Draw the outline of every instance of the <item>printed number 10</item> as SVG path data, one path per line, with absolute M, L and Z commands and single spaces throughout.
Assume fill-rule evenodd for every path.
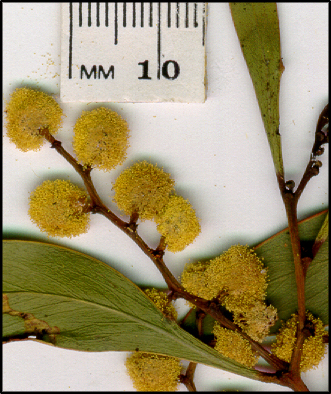
M 162 76 L 166 78 L 167 79 L 173 80 L 177 78 L 178 77 L 180 73 L 180 69 L 179 65 L 176 61 L 170 60 L 163 62 L 162 69 Z M 143 62 L 137 64 L 142 66 L 142 76 L 137 78 L 139 79 L 143 79 L 148 80 L 152 79 L 148 74 L 148 59 Z

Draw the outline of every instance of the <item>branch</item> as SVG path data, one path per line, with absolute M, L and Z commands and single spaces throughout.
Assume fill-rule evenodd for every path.
M 304 189 L 311 178 L 319 174 L 319 169 L 322 165 L 322 161 L 317 160 L 317 156 L 321 156 L 324 152 L 324 148 L 323 145 L 329 142 L 329 126 L 328 103 L 321 113 L 317 123 L 315 134 L 315 139 L 313 147 L 311 152 L 311 156 L 303 176 L 295 193 L 295 197 L 297 201 L 298 201 Z
M 304 189 L 311 178 L 317 175 L 322 164 L 316 157 L 322 155 L 324 151 L 323 144 L 328 143 L 328 126 L 329 122 L 328 113 L 328 105 L 326 105 L 321 114 L 317 123 L 315 135 L 315 141 L 312 150 L 310 159 L 303 176 L 296 191 L 293 193 L 294 185 L 293 181 L 285 182 L 283 176 L 279 175 L 277 176 L 279 187 L 285 207 L 288 220 L 295 271 L 295 275 L 297 288 L 298 308 L 298 320 L 297 338 L 290 365 L 290 371 L 295 378 L 301 380 L 300 375 L 300 363 L 303 343 L 305 338 L 304 331 L 306 317 L 305 308 L 305 275 L 309 262 L 307 259 L 302 259 L 302 253 L 298 227 L 297 212 L 297 207 L 298 201 Z
M 129 224 L 117 217 L 102 201 L 96 191 L 91 178 L 91 168 L 82 166 L 62 147 L 61 142 L 57 140 L 50 134 L 46 128 L 39 131 L 51 144 L 53 148 L 73 166 L 83 180 L 92 202 L 92 212 L 101 214 L 108 219 L 131 238 L 140 248 L 153 262 L 161 273 L 174 298 L 183 298 L 211 316 L 223 326 L 234 331 L 238 331 L 245 339 L 249 341 L 254 350 L 279 372 L 288 371 L 288 364 L 269 352 L 259 343 L 255 341 L 249 336 L 238 326 L 224 316 L 216 303 L 196 296 L 186 291 L 163 262 L 164 244 L 162 238 L 157 249 L 151 249 L 137 233 L 137 223 L 138 215 L 132 214 Z M 278 376 L 269 374 L 260 373 L 259 376 L 262 381 L 271 381 L 274 383 L 282 384 Z

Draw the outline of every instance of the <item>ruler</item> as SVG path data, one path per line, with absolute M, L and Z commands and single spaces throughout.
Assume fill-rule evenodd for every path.
M 205 102 L 205 79 L 206 3 L 185 3 L 105 2 L 71 2 L 62 4 L 61 71 L 61 99 L 65 102 L 183 102 Z

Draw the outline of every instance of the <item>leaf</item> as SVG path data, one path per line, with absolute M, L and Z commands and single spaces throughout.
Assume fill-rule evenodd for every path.
M 320 317 L 325 325 L 329 325 L 329 293 L 328 289 L 329 277 L 329 259 L 328 240 L 323 243 L 313 261 L 310 265 L 307 272 L 305 289 L 306 303 L 307 309 L 317 316 Z
M 281 60 L 279 24 L 276 3 L 230 3 L 230 7 L 234 23 L 243 53 L 245 59 L 252 79 L 261 113 L 270 146 L 276 173 L 283 176 L 283 166 L 281 146 L 281 140 L 279 132 L 279 96 L 280 80 L 284 67 Z
M 67 248 L 46 243 L 26 241 L 6 240 L 3 244 L 3 297 L 4 303 L 3 336 L 8 337 L 20 335 L 36 335 L 39 340 L 63 348 L 88 351 L 132 351 L 137 350 L 168 355 L 219 368 L 257 380 L 258 372 L 243 366 L 223 356 L 179 327 L 176 323 L 167 319 L 137 286 L 118 272 L 107 265 L 91 257 Z
M 327 214 L 318 234 L 315 240 L 313 247 L 313 255 L 317 254 L 316 253 L 326 240 L 327 240 L 329 232 L 329 215 Z
M 290 238 L 288 229 L 285 229 L 255 247 L 256 253 L 263 258 L 264 265 L 268 267 L 269 282 L 267 292 L 267 298 L 269 302 L 277 308 L 279 320 L 272 329 L 272 333 L 276 331 L 280 325 L 280 320 L 287 320 L 291 315 L 297 311 L 297 292 Z M 324 324 L 328 324 L 329 311 L 328 310 L 328 242 L 325 241 L 309 267 L 307 272 L 305 284 L 306 308 L 321 318 Z M 312 246 L 319 231 L 322 226 L 328 211 L 323 211 L 304 220 L 299 223 L 299 230 L 300 238 L 302 242 Z

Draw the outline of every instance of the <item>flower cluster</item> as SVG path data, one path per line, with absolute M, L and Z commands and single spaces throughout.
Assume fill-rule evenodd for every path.
M 119 175 L 113 187 L 115 191 L 114 200 L 119 208 L 127 215 L 138 214 L 141 220 L 154 220 L 157 224 L 157 229 L 164 238 L 169 251 L 176 252 L 183 250 L 186 246 L 193 242 L 200 232 L 200 225 L 193 209 L 190 203 L 182 197 L 174 194 L 174 182 L 170 175 L 157 166 L 145 161 L 141 161 L 134 164 Z
M 267 283 L 267 271 L 254 251 L 246 246 L 237 245 L 229 248 L 229 250 L 212 260 L 205 262 L 199 262 L 187 265 L 182 275 L 182 285 L 190 292 L 208 300 L 215 299 L 228 310 L 233 313 L 234 322 L 238 325 L 249 335 L 255 340 L 261 342 L 268 333 L 271 326 L 275 323 L 277 316 L 276 309 L 272 306 L 267 306 L 265 302 Z
M 177 391 L 179 380 L 179 376 L 181 372 L 181 365 L 178 359 L 172 357 L 160 355 L 141 352 L 137 352 L 128 357 L 125 363 L 127 370 L 133 382 L 135 389 L 139 391 Z
M 114 187 L 115 192 L 114 201 L 123 212 L 128 215 L 135 215 L 141 220 L 156 220 L 157 228 L 162 237 L 162 244 L 172 252 L 177 252 L 182 250 L 194 240 L 200 232 L 200 225 L 191 204 L 186 200 L 174 194 L 174 181 L 171 176 L 156 165 L 144 161 L 136 163 L 122 172 L 115 182 Z M 83 111 L 74 127 L 74 136 L 73 147 L 78 160 L 85 169 L 89 167 L 108 171 L 123 163 L 125 159 L 128 146 L 129 131 L 127 123 L 115 112 L 103 106 L 90 111 Z M 51 136 L 56 133 L 61 124 L 62 110 L 52 97 L 39 91 L 25 88 L 15 90 L 6 108 L 7 118 L 7 134 L 11 141 L 15 143 L 18 148 L 24 151 L 33 150 L 39 150 L 45 139 L 41 130 L 46 129 Z M 30 214 L 31 218 L 42 230 L 53 236 L 76 236 L 86 231 L 88 220 L 86 216 L 78 213 L 82 197 L 80 195 L 75 208 L 73 193 L 69 199 L 61 203 L 60 198 L 68 198 L 60 186 L 59 193 L 50 190 L 50 184 L 36 190 L 31 201 Z M 52 207 L 46 208 L 45 200 L 52 203 Z
M 178 387 L 180 372 L 181 374 L 182 367 L 179 359 L 173 357 L 138 351 L 133 353 L 127 358 L 125 363 L 128 373 L 132 380 L 135 388 L 139 391 L 176 391 Z M 173 319 L 177 319 L 177 312 L 174 307 L 169 301 L 167 295 L 163 292 L 153 288 L 154 289 L 146 289 L 145 293 L 162 312 L 166 316 Z
M 115 191 L 114 200 L 118 206 L 125 214 L 130 215 L 136 212 L 141 220 L 152 220 L 164 207 L 168 203 L 169 195 L 174 189 L 174 180 L 160 168 L 145 161 L 136 163 L 122 172 L 117 179 L 113 187 Z
M 323 326 L 323 322 L 319 318 L 315 318 L 310 312 L 306 312 L 306 319 L 310 324 L 312 328 L 311 333 L 312 335 L 305 339 L 302 348 L 302 352 L 300 364 L 300 368 L 301 372 L 305 372 L 310 369 L 315 369 L 323 358 L 325 354 L 326 346 L 323 342 L 323 337 L 326 333 Z M 296 341 L 296 335 L 298 324 L 298 314 L 292 314 L 291 318 L 281 327 L 276 337 L 276 342 L 271 345 L 272 352 L 278 357 L 286 362 L 290 362 Z
M 21 88 L 15 90 L 12 94 L 10 100 L 6 106 L 7 128 L 7 135 L 12 143 L 14 143 L 18 149 L 25 152 L 31 150 L 38 151 L 44 143 L 44 137 L 39 133 L 40 129 L 47 128 L 51 134 L 56 134 L 62 123 L 62 118 L 63 114 L 62 110 L 56 101 L 50 96 L 42 92 L 27 88 Z
M 79 235 L 86 232 L 89 226 L 89 215 L 86 211 L 88 204 L 88 197 L 85 191 L 73 184 L 69 181 L 59 180 L 52 181 L 46 180 L 31 193 L 30 198 L 30 203 L 29 214 L 32 221 L 39 227 L 41 231 L 46 232 L 49 236 L 60 237 L 70 237 Z
M 123 163 L 126 157 L 126 153 L 128 146 L 129 129 L 125 120 L 120 117 L 117 113 L 104 107 L 100 107 L 91 111 L 83 111 L 82 115 L 77 121 L 74 128 L 74 141 L 73 146 L 78 159 L 85 165 L 108 171 Z
M 182 250 L 194 240 L 200 232 L 200 226 L 194 210 L 193 209 L 189 201 L 180 196 L 175 195 L 171 195 L 167 204 L 156 218 L 157 228 L 158 232 L 164 237 L 169 251 L 173 252 L 177 252 Z
M 259 357 L 258 353 L 253 350 L 248 340 L 245 339 L 238 333 L 220 326 L 219 323 L 215 323 L 213 330 L 214 335 L 216 339 L 215 349 L 223 355 L 232 359 L 248 367 L 253 367 L 257 362 Z

